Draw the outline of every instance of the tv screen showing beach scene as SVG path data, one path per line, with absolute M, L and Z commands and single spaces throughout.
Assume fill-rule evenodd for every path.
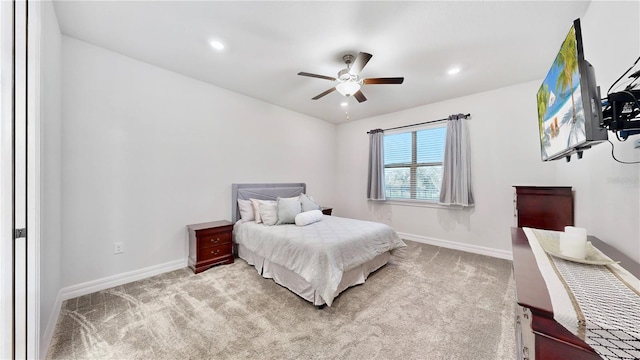
M 585 124 L 585 114 L 583 108 L 580 80 L 578 46 L 576 36 L 575 26 L 572 26 L 537 94 L 538 120 L 541 149 L 541 156 L 543 161 L 557 159 L 568 153 L 576 146 L 586 141 Z

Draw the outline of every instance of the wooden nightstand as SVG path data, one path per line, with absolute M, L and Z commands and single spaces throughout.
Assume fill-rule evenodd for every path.
M 188 225 L 189 241 L 189 252 L 188 265 L 196 274 L 208 269 L 209 267 L 220 264 L 229 264 L 234 262 L 232 250 L 232 237 L 233 223 L 223 220 L 198 224 Z
M 332 208 L 330 207 L 321 207 L 321 210 L 324 215 L 328 215 L 331 216 L 332 214 Z

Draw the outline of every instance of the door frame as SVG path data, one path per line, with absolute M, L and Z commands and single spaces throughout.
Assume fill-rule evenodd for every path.
M 27 207 L 28 211 L 27 220 L 27 233 L 29 242 L 28 255 L 30 262 L 28 266 L 28 285 L 27 320 L 29 330 L 27 336 L 27 355 L 29 359 L 37 359 L 44 358 L 47 354 L 40 354 L 41 330 L 40 307 L 40 266 L 41 262 L 40 245 L 41 238 L 40 227 L 41 216 L 40 212 L 41 198 L 41 166 L 40 162 L 41 148 L 41 64 L 41 0 L 28 0 L 29 11 L 28 74 L 28 107 L 29 117 L 27 129 Z M 48 269 L 52 271 L 60 271 L 60 269 Z
M 40 171 L 40 56 L 41 8 L 39 1 L 27 1 L 28 26 L 27 54 L 27 102 L 16 106 L 27 106 L 26 142 L 27 146 L 27 176 L 26 180 L 27 198 L 27 256 L 26 353 L 26 358 L 40 358 L 40 256 L 40 190 L 41 186 Z M 13 141 L 12 106 L 4 106 L 13 102 L 13 50 L 13 5 L 24 6 L 25 1 L 0 1 L 0 75 L 0 144 L 0 358 L 12 359 L 13 355 L 13 241 L 14 234 L 13 223 Z
M 12 42 L 13 36 L 13 3 L 8 1 L 0 1 L 0 58 L 0 359 L 10 359 L 13 355 L 13 326 L 12 322 L 13 310 L 13 256 L 13 206 L 12 202 L 13 186 L 13 177 L 12 173 L 13 161 L 13 143 L 12 104 L 13 72 L 12 68 L 13 60 Z

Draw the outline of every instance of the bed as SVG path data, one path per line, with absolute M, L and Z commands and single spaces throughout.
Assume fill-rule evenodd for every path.
M 383 266 L 388 262 L 393 251 L 406 246 L 393 229 L 384 224 L 324 215 L 321 221 L 305 226 L 297 226 L 293 224 L 267 226 L 250 221 L 246 222 L 241 221 L 237 200 L 259 199 L 264 200 L 274 200 L 280 197 L 294 197 L 306 192 L 306 185 L 302 183 L 288 183 L 284 184 L 232 184 L 232 210 L 234 226 L 233 234 L 237 255 L 255 268 L 260 275 L 270 279 L 320 308 L 331 305 L 334 299 L 343 291 L 352 286 L 364 283 L 369 274 Z

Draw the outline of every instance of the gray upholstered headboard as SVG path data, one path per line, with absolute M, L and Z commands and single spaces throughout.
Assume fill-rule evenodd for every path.
M 266 200 L 275 200 L 279 197 L 294 197 L 306 192 L 306 183 L 268 183 L 266 184 L 232 184 L 232 222 L 236 222 L 240 217 L 237 200 L 240 199 L 247 200 L 250 198 Z

